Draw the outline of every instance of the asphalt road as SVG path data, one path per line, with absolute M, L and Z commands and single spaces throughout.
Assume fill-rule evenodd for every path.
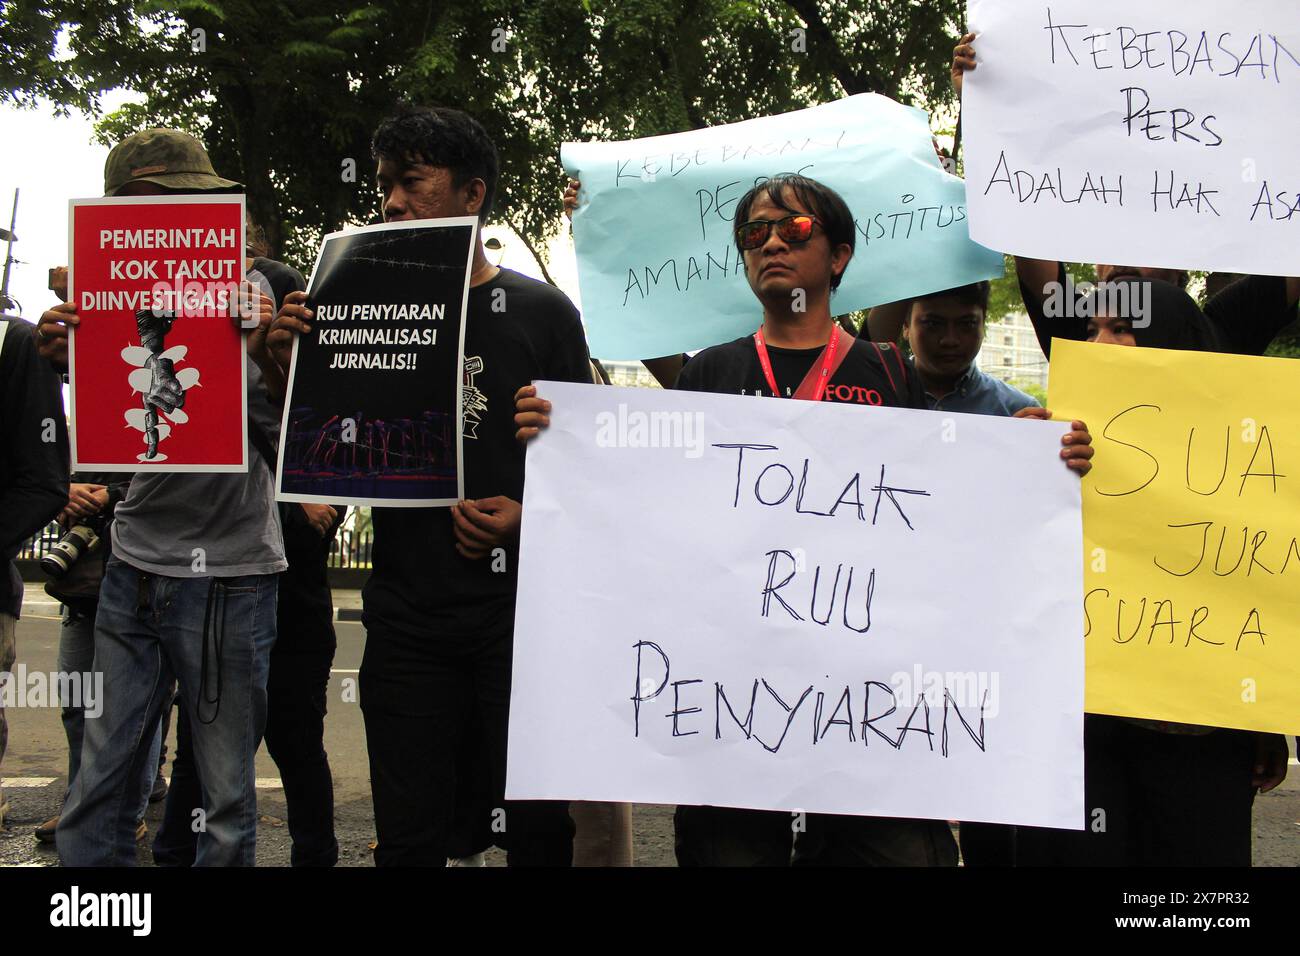
M 66 743 L 57 708 L 9 708 L 9 744 L 2 768 L 6 795 L 12 807 L 0 835 L 0 866 L 56 866 L 58 860 L 53 848 L 38 843 L 31 833 L 36 826 L 59 811 L 66 783 Z M 364 632 L 358 623 L 340 622 L 337 626 L 339 645 L 331 677 L 325 741 L 334 776 L 337 834 L 340 845 L 340 866 L 372 866 L 370 845 L 374 839 L 363 723 L 354 685 L 361 658 Z M 1293 756 L 1288 779 L 1278 790 L 1257 798 L 1254 817 L 1256 865 L 1300 867 L 1300 771 Z M 257 861 L 259 866 L 288 866 L 290 845 L 285 806 L 277 769 L 263 748 L 257 756 L 259 823 Z M 633 815 L 635 863 L 642 866 L 673 866 L 670 807 L 637 805 Z M 56 669 L 59 623 L 50 610 L 33 610 L 18 623 L 18 660 L 31 671 L 51 672 Z M 161 815 L 161 804 L 151 806 L 146 819 L 152 831 Z M 504 865 L 504 855 L 496 849 L 488 853 L 488 865 Z M 146 840 L 139 850 L 141 864 L 151 863 Z

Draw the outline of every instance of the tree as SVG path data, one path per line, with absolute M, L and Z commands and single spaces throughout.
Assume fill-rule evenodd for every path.
M 203 139 L 219 172 L 246 184 L 250 217 L 265 231 L 271 253 L 303 268 L 311 263 L 322 232 L 378 218 L 368 143 L 376 122 L 402 98 L 465 109 L 483 121 L 500 150 L 502 173 L 495 216 L 515 230 L 530 249 L 539 250 L 561 224 L 559 146 L 566 140 L 647 136 L 797 109 L 849 93 L 872 91 L 925 105 L 951 101 L 947 78 L 952 39 L 960 32 L 961 4 L 955 0 L 832 0 L 456 0 L 371 4 L 354 0 L 283 0 L 261 5 L 235 0 L 12 0 L 0 25 L 0 98 L 28 106 L 43 98 L 98 118 L 98 133 L 106 144 L 149 125 L 166 125 L 188 130 Z M 99 108 L 102 92 L 119 87 L 143 94 L 145 101 L 104 116 Z

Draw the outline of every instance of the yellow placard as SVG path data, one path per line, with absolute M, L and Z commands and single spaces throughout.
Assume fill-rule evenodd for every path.
M 1089 426 L 1095 449 L 1094 467 L 1083 483 L 1084 577 L 1087 712 L 1281 733 L 1300 731 L 1300 401 L 1300 360 L 1052 341 L 1049 406 L 1056 417 L 1082 419 Z

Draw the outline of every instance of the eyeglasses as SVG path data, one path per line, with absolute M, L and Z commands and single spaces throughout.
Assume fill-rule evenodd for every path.
M 808 241 L 812 235 L 814 223 L 820 222 L 816 217 L 804 214 L 796 214 L 777 220 L 756 220 L 745 223 L 736 229 L 737 241 L 741 249 L 746 251 L 756 249 L 765 244 L 771 234 L 771 228 L 775 225 L 778 236 L 787 243 L 800 243 Z

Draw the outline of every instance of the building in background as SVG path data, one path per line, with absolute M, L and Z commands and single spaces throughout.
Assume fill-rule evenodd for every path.
M 644 365 L 639 361 L 602 361 L 601 363 L 609 376 L 611 384 L 616 386 L 645 387 L 657 388 L 661 387 Z
M 1028 314 L 1024 312 L 1010 313 L 999 322 L 988 322 L 983 346 L 976 360 L 977 366 L 987 374 L 1024 389 L 1027 384 L 1046 391 L 1048 383 L 1048 362 L 1040 347 Z

